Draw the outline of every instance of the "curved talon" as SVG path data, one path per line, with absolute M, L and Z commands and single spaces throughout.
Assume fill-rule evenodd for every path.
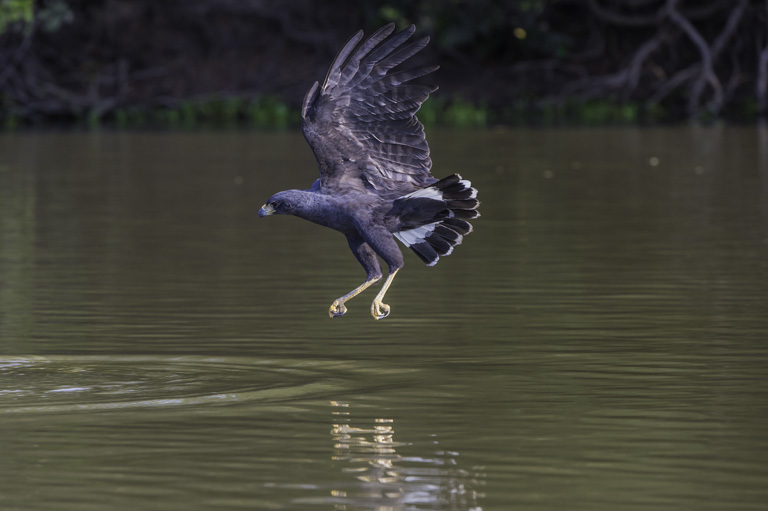
M 380 320 L 386 318 L 390 313 L 390 306 L 381 302 L 381 301 L 374 300 L 371 307 L 371 313 L 375 320 Z
M 337 300 L 332 303 L 329 309 L 329 317 L 331 318 L 338 317 L 344 315 L 347 311 L 347 309 L 343 302 Z

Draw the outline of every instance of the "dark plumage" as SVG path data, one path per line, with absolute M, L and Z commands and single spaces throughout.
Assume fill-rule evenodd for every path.
M 411 82 L 436 70 L 438 66 L 425 66 L 402 70 L 396 68 L 424 48 L 428 42 L 428 36 L 408 42 L 415 30 L 414 25 L 392 36 L 395 24 L 388 24 L 361 43 L 363 32 L 359 32 L 348 41 L 334 60 L 321 87 L 316 81 L 306 95 L 302 108 L 302 130 L 318 161 L 320 176 L 309 190 L 287 190 L 273 195 L 259 211 L 259 217 L 275 214 L 291 214 L 339 231 L 346 236 L 350 248 L 368 275 L 364 283 L 333 302 L 329 310 L 331 318 L 347 312 L 344 303 L 382 278 L 378 256 L 388 265 L 389 275 L 370 307 L 373 318 L 383 319 L 391 309 L 382 300 L 396 273 L 403 265 L 403 256 L 394 239 L 399 240 L 429 266 L 436 264 L 440 256 L 449 254 L 473 228 L 468 221 L 478 216 L 477 190 L 457 174 L 438 181 L 430 173 L 431 161 L 423 127 L 414 114 L 437 87 Z

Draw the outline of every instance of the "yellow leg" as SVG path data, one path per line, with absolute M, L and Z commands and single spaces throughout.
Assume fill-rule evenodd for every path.
M 332 318 L 344 315 L 348 311 L 344 304 L 348 300 L 356 296 L 375 283 L 379 281 L 382 278 L 380 276 L 367 280 L 362 284 L 348 293 L 334 301 L 329 309 L 329 316 Z
M 390 306 L 382 302 L 384 296 L 391 284 L 399 268 L 391 272 L 390 272 L 384 284 L 372 303 L 371 309 L 371 313 L 375 320 L 385 319 L 390 313 Z

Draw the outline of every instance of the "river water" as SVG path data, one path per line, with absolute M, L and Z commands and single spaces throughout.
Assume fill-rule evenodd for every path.
M 194 510 L 275 509 L 298 510 L 764 510 L 768 501 L 768 128 L 687 126 L 672 128 L 517 129 L 477 131 L 429 131 L 436 177 L 459 171 L 480 190 L 482 218 L 455 253 L 428 269 L 411 253 L 388 294 L 391 317 L 377 323 L 368 314 L 374 289 L 349 302 L 346 317 L 328 319 L 328 305 L 362 281 L 365 276 L 339 234 L 292 217 L 257 218 L 258 207 L 276 190 L 308 187 L 317 175 L 312 155 L 298 132 L 0 134 L 0 507 L 4 510 Z

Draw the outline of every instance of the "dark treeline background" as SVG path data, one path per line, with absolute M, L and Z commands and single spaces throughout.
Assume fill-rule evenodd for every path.
M 6 127 L 46 123 L 103 122 L 125 125 L 250 121 L 258 125 L 286 125 L 297 121 L 296 111 L 308 86 L 323 76 L 337 49 L 360 27 L 369 32 L 392 20 L 401 28 L 415 22 L 419 34 L 431 35 L 432 43 L 420 58 L 442 65 L 433 79 L 442 88 L 421 113 L 425 121 L 459 125 L 536 120 L 633 121 L 724 117 L 749 120 L 768 113 L 768 0 L 453 0 L 325 1 L 297 0 L 0 0 L 0 118 Z

